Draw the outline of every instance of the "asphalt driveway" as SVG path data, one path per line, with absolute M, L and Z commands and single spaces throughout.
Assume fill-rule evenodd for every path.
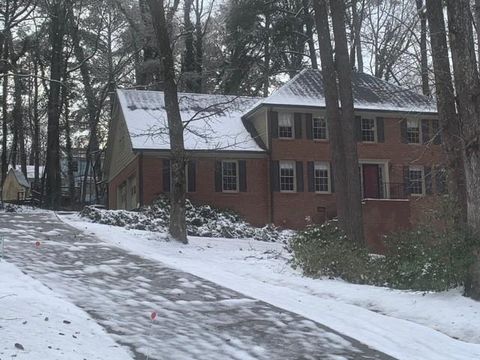
M 145 259 L 103 242 L 93 236 L 87 235 L 63 223 L 52 213 L 0 213 L 0 235 L 5 236 L 5 250 L 6 260 L 18 266 L 22 271 L 38 280 L 85 311 L 109 333 L 119 345 L 128 347 L 135 359 L 200 359 L 204 360 L 253 359 L 271 360 L 280 359 L 393 359 L 323 325 L 258 300 L 254 299 L 185 272 L 170 268 L 161 263 Z M 150 314 L 153 310 L 159 314 L 155 321 L 151 321 Z

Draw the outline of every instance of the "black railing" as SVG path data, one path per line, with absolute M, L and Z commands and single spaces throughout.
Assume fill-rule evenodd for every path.
M 385 183 L 384 186 L 389 189 L 389 199 L 407 199 L 408 197 L 408 192 L 406 188 L 404 183 Z
M 374 191 L 370 190 L 368 195 L 364 188 L 363 195 L 364 198 L 385 199 L 408 199 L 408 192 L 405 188 L 403 183 L 391 183 L 381 182 L 378 187 L 378 191 Z

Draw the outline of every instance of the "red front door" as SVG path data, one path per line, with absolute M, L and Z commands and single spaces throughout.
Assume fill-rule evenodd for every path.
M 362 164 L 363 176 L 363 187 L 364 193 L 363 191 L 364 198 L 380 198 L 379 179 L 379 166 L 372 164 Z

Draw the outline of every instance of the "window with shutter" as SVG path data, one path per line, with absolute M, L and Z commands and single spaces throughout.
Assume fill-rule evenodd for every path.
M 279 161 L 279 174 L 280 192 L 296 192 L 296 163 L 293 161 Z
M 362 142 L 375 142 L 377 141 L 376 130 L 376 123 L 375 119 L 363 118 L 361 120 L 361 138 Z
M 314 188 L 315 192 L 320 193 L 331 193 L 330 186 L 330 164 L 326 162 L 315 162 L 314 167 Z
M 279 113 L 278 124 L 278 134 L 279 138 L 290 139 L 294 137 L 293 114 L 291 113 Z
M 425 175 L 423 166 L 410 166 L 409 169 L 409 193 L 412 195 L 425 195 Z
M 313 118 L 312 126 L 313 128 L 313 139 L 316 140 L 326 140 L 328 139 L 328 135 L 327 122 L 325 118 Z
M 408 119 L 407 122 L 407 142 L 411 144 L 420 144 L 421 142 L 421 132 L 420 121 L 417 119 Z
M 238 161 L 222 161 L 222 192 L 238 192 L 239 186 L 238 165 Z

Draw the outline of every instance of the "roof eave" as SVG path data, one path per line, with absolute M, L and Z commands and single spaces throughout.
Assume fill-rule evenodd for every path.
M 283 104 L 263 102 L 264 103 L 259 104 L 248 112 L 241 117 L 243 118 L 248 118 L 256 112 L 263 107 L 277 107 L 300 108 L 325 109 L 325 106 L 319 105 L 293 104 Z M 353 110 L 358 111 L 372 112 L 387 113 L 392 113 L 420 115 L 427 115 L 434 116 L 438 115 L 438 111 L 431 111 L 409 110 L 403 110 L 384 108 L 386 109 L 376 109 L 360 107 Z
M 194 152 L 201 153 L 234 153 L 241 154 L 239 153 L 252 154 L 265 154 L 268 152 L 264 150 L 239 150 L 217 149 L 186 149 L 185 151 L 188 153 L 196 153 Z M 171 151 L 170 149 L 165 149 L 145 148 L 133 148 L 133 151 L 136 153 L 150 152 L 163 153 L 161 152 L 167 153 Z

